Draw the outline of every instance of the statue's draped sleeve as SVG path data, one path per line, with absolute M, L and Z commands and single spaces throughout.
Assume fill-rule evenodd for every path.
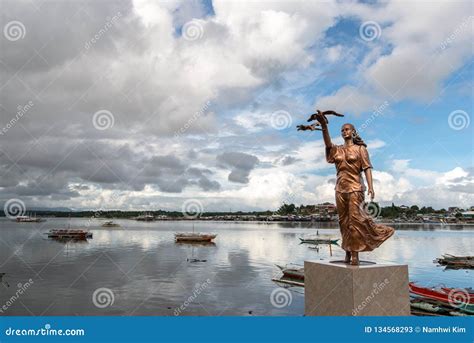
M 361 169 L 364 171 L 369 168 L 372 168 L 368 152 L 365 146 L 361 145 L 360 147 L 361 157 Z
M 326 159 L 328 163 L 335 163 L 335 156 L 337 148 L 337 146 L 333 144 L 329 147 L 326 147 Z

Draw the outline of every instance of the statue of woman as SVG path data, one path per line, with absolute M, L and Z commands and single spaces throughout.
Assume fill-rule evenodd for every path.
M 342 248 L 346 251 L 345 262 L 354 265 L 359 265 L 359 252 L 371 251 L 378 247 L 394 233 L 394 229 L 387 226 L 375 224 L 365 209 L 364 193 L 365 189 L 362 173 L 366 176 L 369 199 L 373 200 L 375 196 L 371 171 L 372 167 L 366 145 L 360 137 L 352 124 L 344 124 L 341 129 L 341 134 L 344 140 L 344 144 L 339 146 L 332 144 L 328 130 L 327 120 L 319 110 L 315 116 L 321 127 L 326 148 L 326 159 L 328 163 L 334 163 L 337 171 L 336 192 L 336 203 L 342 240 Z

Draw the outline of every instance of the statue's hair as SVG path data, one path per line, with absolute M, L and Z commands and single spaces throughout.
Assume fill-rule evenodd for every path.
M 361 145 L 362 146 L 367 147 L 366 143 L 363 140 L 359 135 L 356 129 L 353 124 L 347 123 L 342 126 L 349 125 L 352 129 L 352 135 L 353 143 L 357 145 Z

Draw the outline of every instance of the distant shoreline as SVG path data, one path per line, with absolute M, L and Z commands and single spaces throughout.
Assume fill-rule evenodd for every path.
M 147 221 L 141 221 L 133 218 L 95 217 L 80 217 L 54 216 L 53 217 L 43 216 L 44 219 L 76 219 L 89 220 L 91 219 L 99 221 L 123 220 L 140 222 L 144 223 L 163 222 L 197 222 L 204 223 L 202 222 L 225 223 L 254 223 L 269 224 L 276 223 L 274 224 L 291 223 L 304 223 L 313 224 L 317 223 L 338 225 L 338 221 L 308 221 L 302 220 L 280 221 L 275 220 L 271 221 L 261 220 L 223 220 L 201 219 L 172 218 L 168 219 L 158 219 Z M 391 226 L 413 225 L 426 226 L 474 226 L 474 223 L 441 223 L 407 222 L 400 222 L 378 221 L 375 223 Z M 27 223 L 18 223 L 21 224 L 29 224 Z M 14 222 L 16 220 L 10 220 Z M 324 227 L 320 229 L 325 229 Z

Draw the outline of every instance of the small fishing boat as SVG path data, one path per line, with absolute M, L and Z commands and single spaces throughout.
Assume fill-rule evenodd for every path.
M 435 259 L 433 262 L 437 263 L 451 269 L 470 269 L 474 268 L 474 256 L 457 256 L 446 254 L 439 258 Z
M 461 311 L 468 313 L 474 313 L 474 294 L 468 289 L 456 289 L 444 287 L 436 288 L 430 288 L 417 286 L 414 282 L 410 282 L 409 287 L 410 293 L 426 299 L 433 300 L 448 306 L 459 309 Z
M 175 241 L 178 243 L 195 243 L 212 242 L 212 240 L 216 238 L 217 234 L 209 233 L 203 233 L 195 232 L 194 225 L 194 223 L 192 227 L 192 232 L 179 233 L 175 233 Z
M 17 222 L 25 223 L 26 222 L 42 222 L 46 220 L 40 217 L 36 217 L 36 213 L 34 216 L 26 215 L 17 216 L 15 220 Z
M 120 225 L 116 223 L 115 223 L 112 221 L 107 221 L 103 223 L 102 226 L 103 227 L 120 227 Z
M 331 239 L 313 238 L 299 238 L 301 242 L 301 243 L 316 244 L 333 244 L 337 245 L 339 240 L 340 239 Z
M 154 221 L 155 219 L 154 215 L 148 213 L 144 213 L 146 214 L 140 215 L 134 218 L 135 220 L 140 221 Z
M 47 234 L 48 238 L 56 239 L 61 240 L 86 240 L 93 237 L 92 233 L 88 231 L 80 229 L 51 229 Z
M 282 272 L 284 277 L 285 277 L 293 279 L 304 280 L 304 268 L 302 267 L 285 267 L 280 265 L 276 265 Z
M 211 242 L 212 240 L 216 238 L 217 234 L 205 233 L 199 233 L 190 232 L 186 233 L 175 233 L 175 241 L 178 242 Z
M 431 303 L 425 302 L 421 300 L 412 300 L 410 304 L 411 308 L 417 309 L 425 312 L 436 313 L 441 313 L 444 311 L 441 307 Z

